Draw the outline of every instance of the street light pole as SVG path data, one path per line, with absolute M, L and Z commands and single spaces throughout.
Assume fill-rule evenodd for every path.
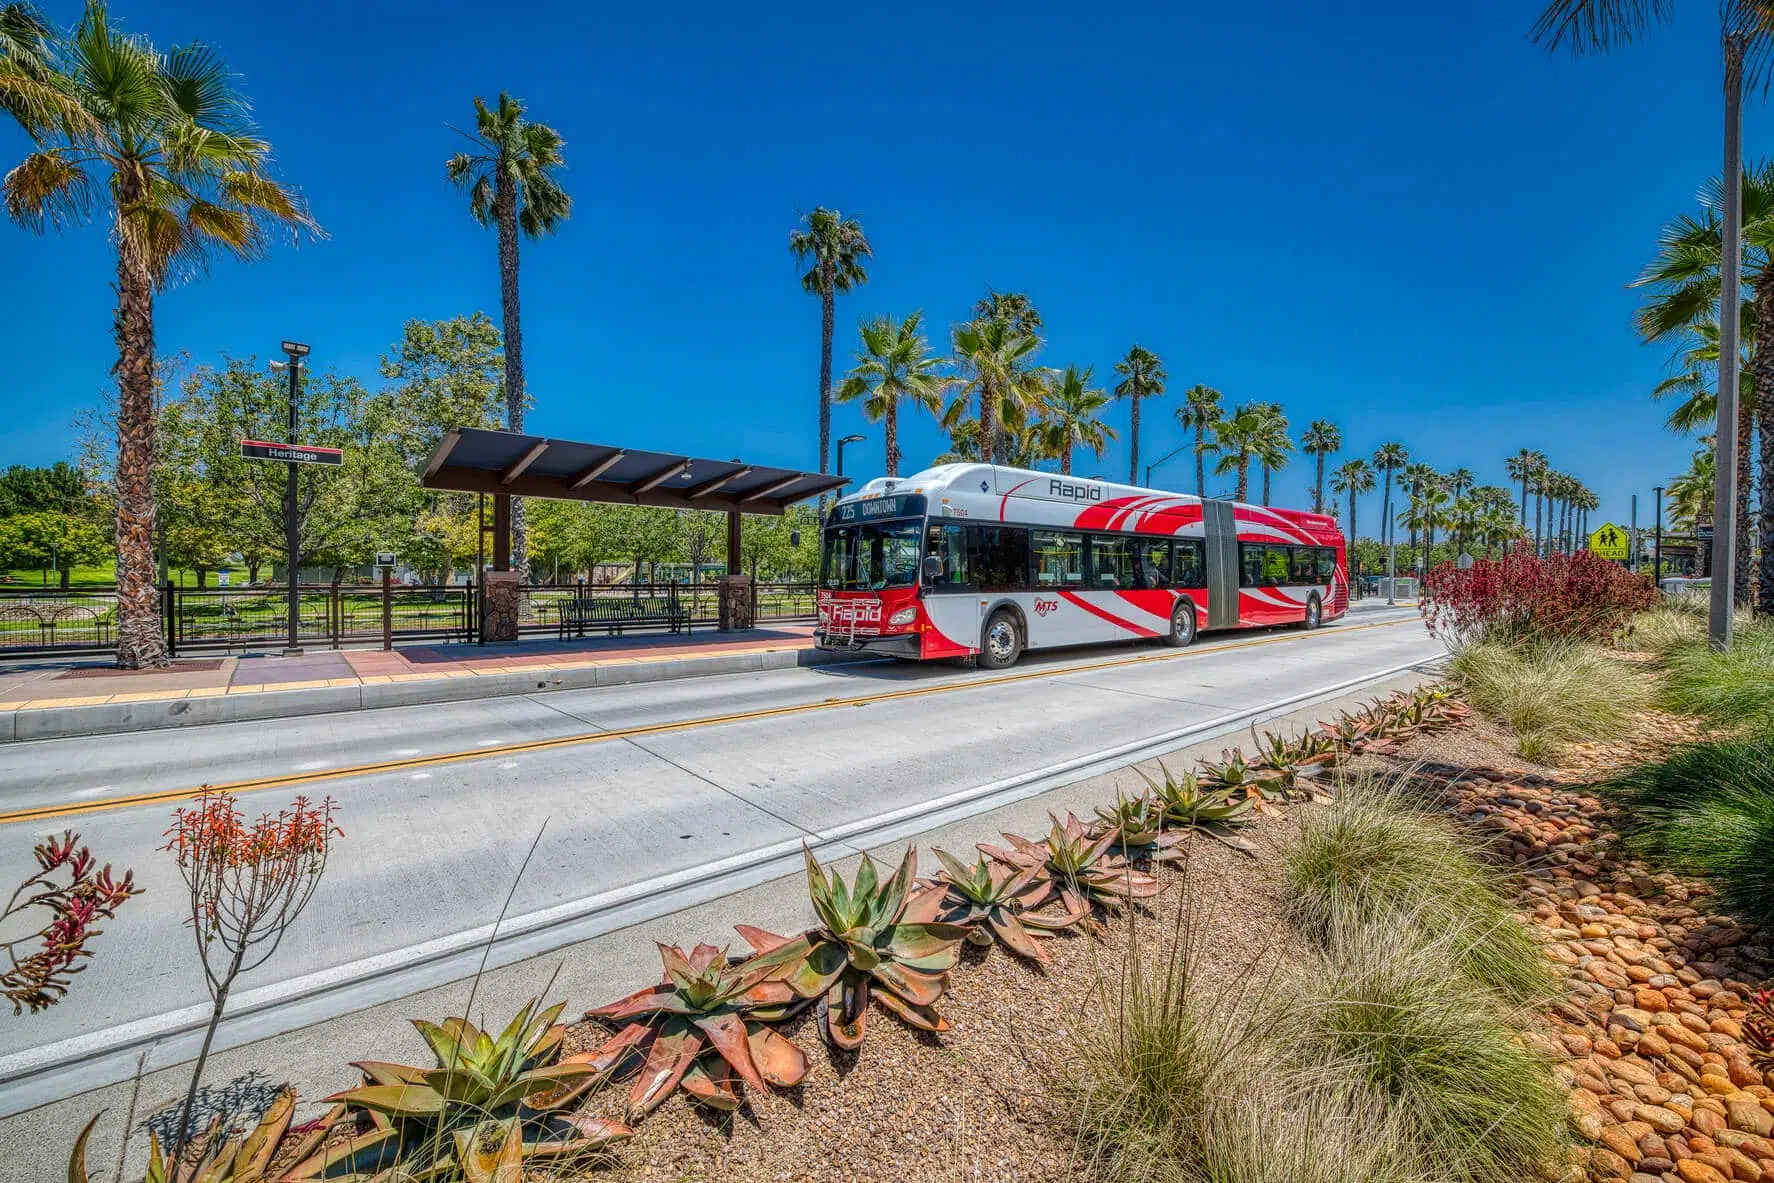
M 859 434 L 851 434 L 843 437 L 836 441 L 836 468 L 835 475 L 841 478 L 844 474 L 844 449 L 847 444 L 865 441 L 866 436 Z
M 1152 478 L 1154 470 L 1192 445 L 1185 443 L 1167 453 L 1153 462 L 1148 464 L 1145 471 L 1145 487 L 1152 488 Z
M 1721 275 L 1715 445 L 1714 537 L 1708 637 L 1716 648 L 1729 647 L 1732 638 L 1737 546 L 1737 428 L 1740 362 L 1738 345 L 1741 247 L 1741 112 L 1744 33 L 1728 29 L 1725 38 L 1725 111 Z
M 1655 496 L 1653 578 L 1654 585 L 1661 591 L 1661 546 L 1662 506 L 1664 487 L 1659 486 L 1652 488 Z
M 299 630 L 300 593 L 299 586 L 299 535 L 297 479 L 297 463 L 292 459 L 287 465 L 284 506 L 287 577 L 287 607 L 288 623 L 285 656 L 300 655 Z M 311 352 L 306 344 L 285 340 L 281 345 L 288 358 L 287 367 L 289 375 L 287 444 L 293 447 L 298 441 L 298 376 L 303 364 L 301 359 Z

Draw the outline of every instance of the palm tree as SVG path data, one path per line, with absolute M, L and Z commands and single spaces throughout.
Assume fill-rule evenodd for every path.
M 1423 462 L 1411 462 L 1400 472 L 1399 479 L 1401 491 L 1414 501 L 1419 493 L 1430 484 L 1439 482 L 1439 476 L 1431 466 Z M 1408 550 L 1414 556 L 1420 531 L 1417 519 L 1407 513 L 1400 516 L 1400 520 L 1405 522 L 1409 531 Z
M 1742 192 L 1740 132 L 1742 95 L 1745 82 L 1766 86 L 1770 50 L 1774 48 L 1774 7 L 1765 0 L 1721 0 L 1719 7 L 1724 85 L 1725 175 L 1734 198 Z M 1673 15 L 1676 7 L 1667 0 L 1552 0 L 1535 25 L 1533 36 L 1551 49 L 1566 44 L 1576 51 L 1605 50 L 1632 40 Z M 1731 642 L 1733 602 L 1747 595 L 1748 573 L 1745 561 L 1733 558 L 1732 596 L 1716 590 L 1711 602 L 1709 636 L 1720 647 Z M 1721 533 L 1730 554 L 1741 557 L 1747 553 L 1746 505 L 1741 495 L 1747 480 L 1741 461 L 1747 446 L 1741 413 L 1733 426 L 1740 462 L 1720 472 L 1721 481 L 1735 468 L 1738 497 L 1733 527 Z M 1736 216 L 1727 217 L 1720 238 L 1721 271 L 1720 288 L 1737 288 L 1743 233 Z M 1762 501 L 1765 542 L 1774 542 L 1774 508 L 1770 507 L 1774 478 L 1765 472 Z M 1767 415 L 1774 416 L 1774 358 L 1765 367 L 1756 367 Z M 1720 356 L 1736 357 L 1738 349 L 1735 318 L 1724 316 Z M 1722 372 L 1721 404 L 1737 407 L 1736 369 L 1728 366 Z M 1774 558 L 1764 544 L 1763 593 L 1774 608 Z M 1774 445 L 1765 441 L 1773 420 L 1764 424 L 1765 471 L 1774 461 Z M 1769 292 L 1770 302 L 1764 306 L 1758 289 L 1757 306 L 1774 314 L 1774 291 Z M 1741 532 L 1741 542 L 1734 547 L 1730 541 L 1733 531 Z M 1736 214 L 1735 200 L 1725 208 Z M 1720 439 L 1727 425 L 1719 423 Z
M 1701 520 L 1713 518 L 1716 468 L 1716 452 L 1708 445 L 1693 453 L 1688 471 L 1671 480 L 1666 491 L 1669 499 L 1672 522 L 1682 524 L 1692 531 Z
M 1047 399 L 1047 417 L 1042 426 L 1046 434 L 1047 450 L 1059 458 L 1062 474 L 1071 475 L 1073 450 L 1079 446 L 1089 447 L 1099 460 L 1108 444 L 1115 437 L 1115 431 L 1100 420 L 1100 413 L 1111 401 L 1110 396 L 1099 388 L 1092 387 L 1093 368 L 1087 367 L 1081 371 L 1075 366 L 1068 366 L 1064 372 L 1054 377 Z
M 1271 500 L 1271 477 L 1274 472 L 1286 467 L 1289 455 L 1295 450 L 1288 433 L 1288 421 L 1280 404 L 1274 403 L 1255 404 L 1263 418 L 1263 427 L 1258 438 L 1255 456 L 1261 467 L 1262 475 L 1262 504 L 1268 506 Z
M 832 358 L 836 294 L 850 292 L 868 280 L 862 260 L 872 257 L 872 250 L 858 221 L 846 219 L 836 210 L 819 207 L 803 217 L 804 228 L 790 232 L 789 248 L 796 262 L 809 264 L 800 281 L 804 291 L 819 296 L 821 303 L 821 347 L 818 413 L 819 449 L 819 472 L 829 472 L 831 444 Z
M 1316 474 L 1314 490 L 1314 512 L 1324 513 L 1324 500 L 1326 459 L 1342 447 L 1340 431 L 1336 425 L 1327 420 L 1316 420 L 1311 423 L 1302 436 L 1301 451 L 1316 458 Z
M 60 82 L 55 63 L 55 39 L 51 27 L 36 8 L 26 3 L 0 3 L 0 111 L 11 115 L 34 139 L 57 128 L 71 135 L 89 129 L 84 111 Z
M 1394 574 L 1395 562 L 1395 537 L 1390 508 L 1390 498 L 1394 472 L 1409 463 L 1408 453 L 1403 443 L 1390 442 L 1382 445 L 1373 453 L 1371 464 L 1383 473 L 1382 532 L 1381 542 L 1386 548 L 1389 581 Z M 1392 599 L 1391 593 L 1392 586 L 1389 582 L 1389 603 Z
M 299 196 L 269 176 L 270 148 L 246 118 L 247 103 L 226 65 L 200 42 L 160 53 L 145 39 L 113 28 L 102 0 L 93 0 L 73 33 L 51 84 L 68 104 L 56 122 L 32 127 L 39 146 L 7 174 L 1 187 L 10 216 L 37 233 L 103 211 L 117 255 L 115 338 L 118 348 L 118 442 L 115 477 L 119 667 L 166 665 L 154 566 L 156 508 L 153 489 L 156 440 L 154 300 L 168 285 L 201 273 L 212 255 L 222 253 L 247 261 L 264 255 L 275 230 L 320 232 Z
M 1671 360 L 1672 374 L 1652 389 L 1651 396 L 1655 401 L 1678 395 L 1680 400 L 1665 420 L 1665 425 L 1671 431 L 1688 435 L 1711 430 L 1717 419 L 1716 372 L 1718 357 L 1718 329 L 1716 321 L 1687 325 L 1681 332 L 1681 342 Z M 1755 330 L 1754 305 L 1744 301 L 1740 334 L 1740 389 L 1754 393 L 1754 377 L 1751 365 L 1754 355 Z
M 941 411 L 941 396 L 949 381 L 934 371 L 942 364 L 942 359 L 932 354 L 922 330 L 922 312 L 915 312 L 898 322 L 885 315 L 860 324 L 861 349 L 855 355 L 857 363 L 835 395 L 841 401 L 863 400 L 863 412 L 868 421 L 884 423 L 886 476 L 897 476 L 901 454 L 898 443 L 898 407 L 903 400 L 934 415 Z
M 1679 374 L 1653 391 L 1654 397 L 1676 392 L 1689 396 L 1670 419 L 1692 429 L 1705 425 L 1704 414 L 1717 423 L 1717 395 L 1707 390 L 1707 377 L 1715 388 L 1721 346 L 1719 329 L 1723 235 L 1719 211 L 1723 204 L 1723 185 L 1715 177 L 1701 190 L 1699 215 L 1681 215 L 1669 222 L 1660 236 L 1657 254 L 1633 285 L 1652 289 L 1635 321 L 1646 342 L 1676 340 L 1678 364 L 1689 361 L 1686 374 Z M 1739 291 L 1738 350 L 1747 351 L 1749 375 L 1740 374 L 1735 431 L 1735 480 L 1737 545 L 1734 550 L 1733 595 L 1739 605 L 1748 601 L 1750 578 L 1749 508 L 1754 435 L 1759 430 L 1764 457 L 1774 461 L 1774 357 L 1753 349 L 1756 323 L 1764 316 L 1774 321 L 1774 270 L 1768 265 L 1774 245 L 1774 163 L 1762 162 L 1747 169 L 1741 179 L 1743 233 L 1738 261 L 1750 292 Z M 1760 526 L 1769 544 L 1774 542 L 1774 479 L 1764 461 L 1760 492 L 1763 508 Z M 1758 597 L 1774 611 L 1774 560 L 1765 546 Z
M 1198 497 L 1205 497 L 1205 453 L 1210 450 L 1206 436 L 1216 430 L 1221 420 L 1222 394 L 1214 388 L 1197 384 L 1184 393 L 1184 405 L 1176 410 L 1175 415 L 1180 426 L 1186 431 L 1193 431 L 1195 438 L 1194 450 Z
M 1241 404 L 1232 415 L 1221 420 L 1215 427 L 1214 438 L 1204 446 L 1219 454 L 1214 470 L 1215 475 L 1237 474 L 1234 501 L 1243 502 L 1248 501 L 1250 464 L 1265 445 L 1265 435 L 1270 429 L 1264 403 Z
M 1139 482 L 1139 451 L 1141 416 L 1140 405 L 1143 399 L 1163 394 L 1167 377 L 1160 358 L 1150 351 L 1136 344 L 1130 348 L 1124 359 L 1116 364 L 1115 371 L 1123 377 L 1114 389 L 1115 397 L 1130 401 L 1130 466 L 1128 483 L 1136 486 Z
M 469 194 L 471 216 L 481 225 L 496 227 L 500 275 L 507 430 L 522 433 L 526 398 L 519 295 L 519 233 L 533 241 L 554 231 L 571 213 L 571 199 L 558 182 L 564 139 L 551 126 L 526 119 L 524 104 L 503 91 L 491 109 L 477 95 L 475 132 L 459 131 L 474 147 L 454 155 L 446 162 L 446 179 Z M 527 532 L 522 498 L 511 498 L 511 564 L 521 580 L 528 580 Z
M 1538 465 L 1544 461 L 1544 457 L 1539 453 L 1523 447 L 1514 455 L 1506 459 L 1506 470 L 1510 478 L 1520 482 L 1521 493 L 1520 510 L 1520 523 L 1525 530 L 1528 486 Z
M 1349 509 L 1347 537 L 1351 543 L 1357 539 L 1356 500 L 1358 496 L 1372 491 L 1376 482 L 1372 469 L 1365 459 L 1355 457 L 1346 461 L 1335 470 L 1331 477 L 1331 487 L 1334 492 L 1347 495 Z
M 1043 324 L 1040 314 L 1026 293 L 1004 292 L 988 289 L 987 295 L 976 302 L 973 312 L 974 318 L 1005 321 L 1015 332 L 1039 338 Z
M 943 427 L 951 429 L 966 416 L 969 400 L 977 396 L 981 460 L 996 463 L 1001 451 L 1000 424 L 1012 430 L 1022 427 L 1028 406 L 1037 400 L 1038 377 L 1027 365 L 1040 344 L 1039 338 L 1017 330 L 1009 319 L 981 318 L 955 326 L 952 335 L 952 361 L 961 378 L 954 384 L 958 392 L 943 418 Z
M 1457 499 L 1474 485 L 1476 477 L 1470 469 L 1463 467 L 1459 467 L 1446 474 L 1444 478 L 1447 487 L 1452 497 Z

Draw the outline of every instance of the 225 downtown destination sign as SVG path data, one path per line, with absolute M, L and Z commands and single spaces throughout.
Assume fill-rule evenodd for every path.
M 343 449 L 250 440 L 241 440 L 241 454 L 243 458 L 284 462 L 310 463 L 335 466 L 342 465 Z

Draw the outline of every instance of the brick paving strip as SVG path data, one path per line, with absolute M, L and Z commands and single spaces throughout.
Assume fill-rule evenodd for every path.
M 811 627 L 790 626 L 725 637 L 627 637 L 565 642 L 543 641 L 501 646 L 428 646 L 391 650 L 322 650 L 291 657 L 257 655 L 177 661 L 165 670 L 123 671 L 92 663 L 40 663 L 0 673 L 0 711 L 28 710 L 399 682 L 421 682 L 483 675 L 561 670 L 812 648 Z

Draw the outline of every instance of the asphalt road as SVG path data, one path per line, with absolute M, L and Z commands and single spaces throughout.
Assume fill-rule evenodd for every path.
M 146 890 L 95 944 L 96 956 L 65 1004 L 35 1018 L 0 1017 L 0 1115 L 125 1077 L 142 1049 L 160 1066 L 190 1055 L 208 1001 L 184 924 L 187 896 L 161 841 L 174 807 L 202 784 L 237 784 L 247 811 L 274 810 L 298 793 L 334 796 L 345 832 L 314 902 L 268 965 L 241 982 L 220 1044 L 227 1047 L 464 976 L 473 965 L 539 829 L 542 836 L 513 896 L 495 961 L 513 961 L 784 874 L 804 842 L 834 857 L 1149 755 L 1280 708 L 1437 658 L 1442 652 L 1407 611 L 1364 613 L 1315 633 L 1276 631 L 1211 637 L 1187 651 L 1135 646 L 1038 653 L 1007 673 L 885 663 L 794 670 L 0 747 L 0 868 L 24 869 L 39 838 L 73 827 L 104 861 L 133 869 Z

